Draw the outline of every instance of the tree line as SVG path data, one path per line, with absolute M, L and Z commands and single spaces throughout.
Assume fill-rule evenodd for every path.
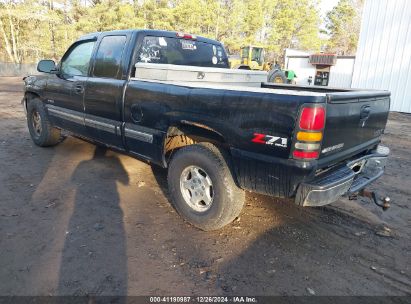
M 318 0 L 127 0 L 118 1 L 107 0 L 0 0 L 0 61 L 18 63 L 31 63 L 43 58 L 59 59 L 70 44 L 80 36 L 85 33 L 118 29 L 137 28 L 181 31 L 199 35 L 222 41 L 230 54 L 238 53 L 241 46 L 253 44 L 265 47 L 273 59 L 281 57 L 285 48 L 295 48 L 314 52 L 324 50 L 347 54 L 355 52 L 359 30 L 360 11 L 363 0 L 341 0 L 335 8 L 329 12 L 325 21 L 320 17 Z M 321 30 L 321 25 L 325 22 L 326 28 Z

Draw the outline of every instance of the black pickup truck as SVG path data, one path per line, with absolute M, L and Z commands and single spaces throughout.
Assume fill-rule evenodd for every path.
M 198 84 L 138 78 L 138 62 L 184 67 L 189 66 L 198 68 L 198 78 L 207 77 L 207 72 L 202 72 L 202 68 L 225 72 L 229 66 L 227 56 L 222 44 L 213 40 L 175 32 L 147 30 L 122 30 L 89 34 L 82 37 L 69 48 L 57 65 L 52 60 L 41 60 L 38 65 L 39 74 L 25 77 L 25 92 L 23 102 L 27 115 L 28 128 L 34 143 L 42 147 L 56 145 L 61 139 L 61 130 L 69 131 L 74 135 L 112 148 L 168 169 L 168 184 L 173 206 L 187 221 L 204 230 L 217 229 L 229 223 L 239 215 L 244 203 L 244 190 L 280 197 L 294 197 L 296 204 L 303 206 L 320 206 L 334 202 L 343 195 L 355 194 L 383 174 L 389 149 L 379 144 L 386 125 L 390 103 L 390 92 L 296 86 L 262 82 L 256 87 L 238 85 Z

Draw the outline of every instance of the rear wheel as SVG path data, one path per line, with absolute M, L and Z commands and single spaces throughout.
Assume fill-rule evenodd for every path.
M 60 141 L 61 137 L 61 131 L 51 125 L 45 108 L 43 104 L 40 99 L 34 98 L 29 101 L 27 108 L 27 118 L 28 128 L 32 139 L 35 144 L 42 147 L 51 146 L 56 144 Z
M 218 229 L 228 224 L 238 216 L 243 206 L 245 196 L 244 191 L 237 187 L 233 179 L 228 163 L 228 158 L 224 152 L 211 143 L 201 143 L 182 148 L 177 151 L 171 160 L 168 172 L 168 185 L 172 198 L 172 202 L 177 211 L 182 217 L 195 226 L 206 231 Z

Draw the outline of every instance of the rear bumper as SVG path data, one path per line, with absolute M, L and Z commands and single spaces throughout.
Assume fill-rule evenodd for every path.
M 296 204 L 303 206 L 321 206 L 329 204 L 339 199 L 342 195 L 355 193 L 361 190 L 377 179 L 384 173 L 386 161 L 389 153 L 389 148 L 379 145 L 373 152 L 362 157 L 349 162 L 337 168 L 334 168 L 321 174 L 310 181 L 301 183 L 298 188 L 295 200 Z

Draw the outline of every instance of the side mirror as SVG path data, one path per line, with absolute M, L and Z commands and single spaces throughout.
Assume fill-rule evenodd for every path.
M 57 71 L 56 65 L 54 61 L 52 60 L 40 60 L 37 66 L 37 71 L 45 73 L 56 73 Z

